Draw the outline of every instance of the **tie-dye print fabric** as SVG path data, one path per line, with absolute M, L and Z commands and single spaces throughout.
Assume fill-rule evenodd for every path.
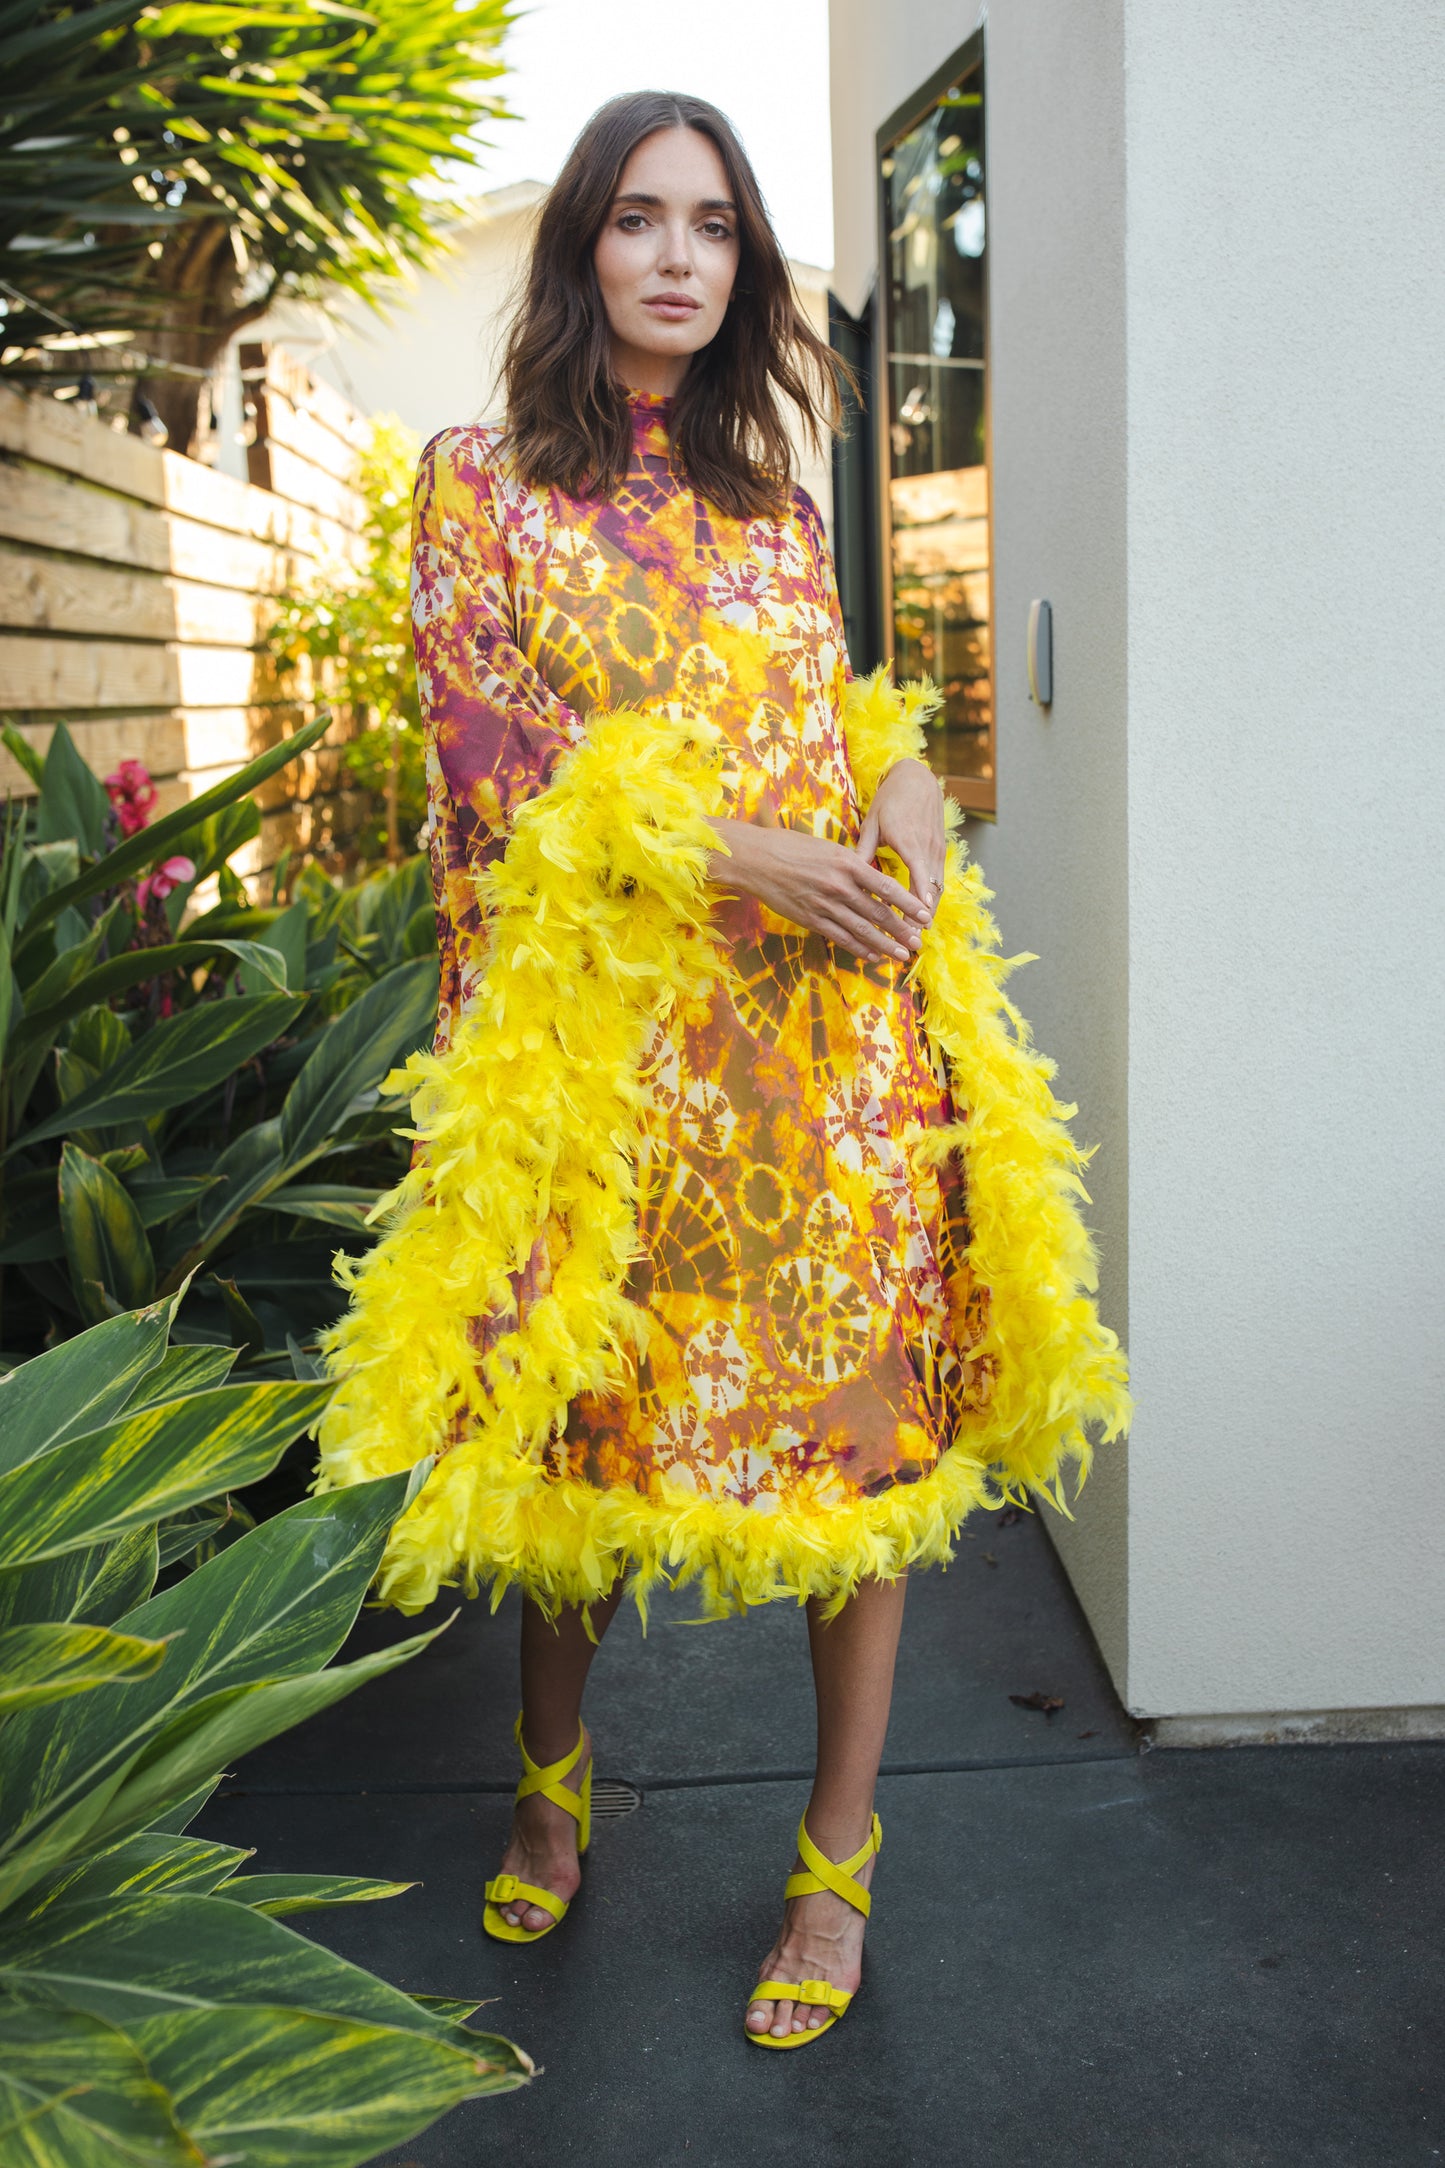
M 966 1207 L 958 1172 L 915 1174 L 903 1150 L 908 1131 L 952 1114 L 898 969 L 865 965 L 746 899 L 721 896 L 714 922 L 736 965 L 731 983 L 693 1001 L 657 1028 L 643 1068 L 651 1102 L 639 1169 L 641 1255 L 630 1290 L 652 1320 L 648 1350 L 620 1393 L 575 1402 L 553 1469 L 598 1485 L 669 1486 L 767 1511 L 871 1495 L 929 1472 L 963 1413 L 989 1397 L 990 1359 L 978 1355 L 988 1296 L 968 1284 Z M 593 709 L 624 707 L 709 717 L 728 746 L 727 810 L 737 817 L 850 842 L 861 819 L 839 722 L 846 660 L 829 554 L 815 507 L 800 491 L 786 520 L 727 520 L 698 498 L 669 459 L 666 401 L 633 396 L 634 454 L 624 487 L 607 503 L 523 488 L 509 472 L 495 429 L 446 431 L 424 453 L 415 502 L 413 599 L 443 970 L 439 1045 L 445 1048 L 477 985 L 487 952 L 472 874 L 504 846 L 509 811 L 540 790 Z M 515 1289 L 520 1305 L 548 1283 L 545 1244 Z

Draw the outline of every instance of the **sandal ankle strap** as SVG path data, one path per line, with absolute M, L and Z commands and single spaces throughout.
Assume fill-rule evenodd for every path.
M 525 1771 L 515 1794 L 517 1800 L 539 1793 L 581 1823 L 582 1808 L 578 1792 L 567 1787 L 563 1781 L 577 1765 L 586 1748 L 586 1728 L 579 1726 L 578 1743 L 567 1757 L 545 1766 L 534 1763 L 523 1741 L 523 1713 L 519 1712 L 513 1729 Z
M 855 1878 L 856 1874 L 881 1848 L 881 1821 L 875 1812 L 867 1841 L 852 1857 L 842 1862 L 832 1862 L 815 1845 L 807 1832 L 805 1815 L 800 1821 L 798 1832 L 798 1853 L 805 1863 L 804 1869 L 792 1874 L 785 1885 L 785 1898 L 831 1890 L 866 1918 L 871 1913 L 871 1894 Z

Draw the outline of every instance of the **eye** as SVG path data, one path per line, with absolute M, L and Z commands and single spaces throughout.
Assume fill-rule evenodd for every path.
M 621 214 L 618 220 L 619 229 L 626 232 L 636 232 L 642 230 L 646 223 L 644 214 L 638 210 L 630 210 Z
M 721 241 L 728 241 L 732 239 L 732 229 L 725 220 L 716 219 L 705 222 L 702 230 L 710 238 Z

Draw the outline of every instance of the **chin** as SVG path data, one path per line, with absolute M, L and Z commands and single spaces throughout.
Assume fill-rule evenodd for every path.
M 710 343 L 717 327 L 694 324 L 659 324 L 648 317 L 629 337 L 628 341 L 636 350 L 659 357 L 690 356 Z

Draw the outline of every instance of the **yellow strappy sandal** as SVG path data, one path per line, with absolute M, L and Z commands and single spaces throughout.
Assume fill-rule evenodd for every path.
M 866 1918 L 871 1912 L 871 1892 L 853 1877 L 881 1848 L 881 1822 L 875 1812 L 868 1839 L 856 1854 L 844 1862 L 832 1862 L 815 1847 L 806 1830 L 806 1816 L 798 1824 L 798 1853 L 805 1863 L 805 1868 L 791 1875 L 785 1886 L 785 1899 L 830 1889 Z M 805 1980 L 800 1983 L 765 1978 L 755 1986 L 748 1997 L 748 2007 L 758 2000 L 789 2000 L 796 2004 L 825 2006 L 831 2013 L 823 2024 L 778 2037 L 745 2029 L 748 2039 L 763 2048 L 791 2049 L 821 2038 L 847 2010 L 854 1996 L 823 1980 Z
M 570 1907 L 554 1893 L 504 1872 L 485 1884 L 484 1930 L 495 1939 L 518 1943 L 536 1942 L 558 1925 Z M 528 1753 L 522 1737 L 523 1716 L 519 1712 L 514 1732 L 524 1765 L 524 1775 L 516 1790 L 516 1801 L 539 1792 L 578 1821 L 578 1858 L 585 1854 L 590 1838 L 592 1764 L 590 1759 L 578 1790 L 569 1789 L 564 1782 L 587 1747 L 585 1728 L 579 1727 L 579 1740 L 572 1752 L 561 1760 L 545 1767 L 535 1764 Z M 532 1931 L 505 1919 L 500 1907 L 520 1899 L 552 1914 L 548 1927 Z

